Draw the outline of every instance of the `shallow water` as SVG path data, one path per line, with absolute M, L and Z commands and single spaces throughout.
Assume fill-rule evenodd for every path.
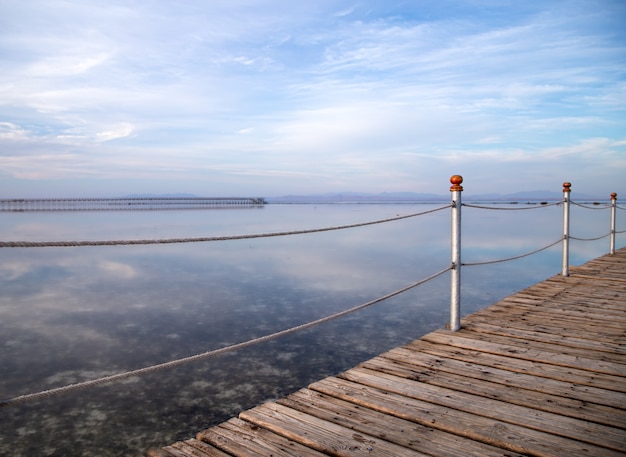
M 140 246 L 2 249 L 0 313 L 0 398 L 7 398 L 160 363 L 255 338 L 358 305 L 430 275 L 449 265 L 450 209 L 425 216 L 347 230 L 283 237 L 218 242 Z M 446 274 L 422 286 L 354 314 L 293 335 L 192 364 L 121 382 L 0 409 L 0 454 L 16 456 L 134 456 L 154 447 L 194 436 L 196 432 L 266 400 L 284 396 L 313 381 L 352 367 L 359 362 L 444 325 L 448 321 L 449 278 Z M 262 208 L 146 212 L 2 213 L 0 219 L 1 240 L 81 240 L 175 238 L 272 232 L 351 224 L 424 211 L 434 206 L 381 204 L 269 205 Z M 528 211 L 489 211 L 472 208 L 463 209 L 463 262 L 475 262 L 506 257 L 537 249 L 561 238 L 562 208 L 546 207 Z M 513 292 L 560 272 L 562 248 L 558 245 L 536 255 L 512 262 L 462 268 L 462 314 L 469 314 Z M 609 212 L 573 207 L 571 234 L 578 237 L 596 237 L 609 231 Z M 608 252 L 608 239 L 591 242 L 572 242 L 572 266 Z M 624 245 L 624 237 L 618 236 L 618 247 Z

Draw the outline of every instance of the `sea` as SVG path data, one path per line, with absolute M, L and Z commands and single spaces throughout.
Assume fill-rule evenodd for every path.
M 267 335 L 369 302 L 429 276 L 450 266 L 451 209 L 444 203 L 408 203 L 274 204 L 201 210 L 0 212 L 0 241 L 74 241 L 225 237 L 339 227 L 426 213 L 383 223 L 303 234 L 174 244 L 64 247 L 12 247 L 0 249 L 0 401 L 171 361 Z M 433 280 L 360 311 L 293 334 L 203 360 L 111 383 L 0 407 L 0 456 L 138 456 L 153 448 L 194 437 L 196 433 L 266 401 L 282 397 L 326 376 L 334 375 L 376 355 L 413 340 L 449 323 L 450 273 L 446 273 Z M 469 264 L 461 268 L 461 314 L 467 315 L 562 271 L 563 205 L 521 202 L 462 207 L 462 262 Z M 610 233 L 610 213 L 605 204 L 571 207 L 570 234 L 576 238 L 594 238 Z M 576 265 L 609 252 L 609 237 L 594 241 L 570 240 L 570 265 Z M 559 243 L 535 254 L 510 261 L 489 263 L 538 250 L 555 242 Z M 617 248 L 626 245 L 626 236 L 617 235 Z M 618 230 L 625 226 L 623 212 L 618 212 Z

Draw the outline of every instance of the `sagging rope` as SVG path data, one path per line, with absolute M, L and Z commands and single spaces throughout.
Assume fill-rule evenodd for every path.
M 585 209 L 596 210 L 602 210 L 609 209 L 612 207 L 608 204 L 604 204 L 603 206 L 595 206 L 593 207 L 586 205 L 581 204 L 574 201 L 571 201 L 571 204 Z
M 207 242 L 237 240 L 307 234 L 347 229 L 373 225 L 421 216 L 443 210 L 451 207 L 451 203 L 444 206 L 416 213 L 384 219 L 367 222 L 346 225 L 320 228 L 256 234 L 187 238 L 158 239 L 154 240 L 122 240 L 100 241 L 0 241 L 0 248 L 54 247 L 102 246 L 125 245 L 175 244 L 180 243 Z
M 585 238 L 570 236 L 568 237 L 571 239 L 579 241 L 596 241 L 607 237 L 611 235 L 610 231 L 609 233 L 602 235 L 598 237 L 590 238 Z
M 547 249 L 554 246 L 564 240 L 561 238 L 543 247 L 527 253 L 511 257 L 500 259 L 480 262 L 462 263 L 462 266 L 475 266 L 492 264 L 515 260 L 532 255 Z M 610 236 L 610 232 L 606 234 L 595 238 L 584 238 L 569 236 L 570 239 L 580 241 L 596 241 Z M 615 231 L 616 234 L 626 233 L 626 231 Z
M 0 408 L 35 401 L 70 392 L 106 384 L 156 372 L 167 369 L 176 367 L 248 347 L 316 326 L 358 311 L 400 294 L 434 279 L 448 271 L 453 267 L 449 266 L 423 279 L 373 300 L 319 319 L 268 335 L 214 350 L 175 360 L 147 367 L 103 377 L 98 379 L 81 382 L 47 390 L 20 396 L 0 401 Z
M 492 210 L 516 211 L 521 210 L 531 210 L 561 205 L 562 201 L 557 202 L 542 204 L 536 206 L 520 207 L 499 207 L 487 206 L 472 204 L 463 203 L 462 206 L 479 209 Z
M 480 262 L 464 263 L 460 264 L 463 266 L 472 266 L 485 265 L 499 263 L 518 259 L 532 255 L 547 249 L 561 242 L 563 239 L 559 239 L 543 247 L 527 253 L 507 258 L 500 259 Z

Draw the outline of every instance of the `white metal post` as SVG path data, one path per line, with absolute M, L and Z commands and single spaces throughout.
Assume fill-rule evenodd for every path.
M 461 197 L 463 177 L 459 175 L 453 175 L 450 179 L 452 186 L 450 187 L 452 202 L 451 233 L 451 298 L 450 321 L 450 331 L 457 331 L 461 328 L 460 323 L 461 277 L 461 210 L 462 204 Z
M 612 192 L 611 197 L 611 215 L 610 238 L 610 253 L 611 255 L 615 254 L 615 245 L 616 223 L 616 204 L 617 194 Z
M 571 183 L 565 182 L 563 185 L 563 200 L 564 204 L 563 217 L 563 246 L 562 269 L 562 276 L 569 276 L 569 242 L 570 204 Z

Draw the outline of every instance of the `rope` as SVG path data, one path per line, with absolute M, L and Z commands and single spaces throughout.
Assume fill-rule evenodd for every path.
M 81 382 L 47 390 L 11 398 L 0 402 L 0 408 L 34 401 L 70 392 L 106 384 L 167 369 L 176 367 L 248 347 L 316 326 L 358 311 L 405 292 L 438 277 L 453 268 L 449 266 L 423 279 L 373 300 L 319 319 L 271 334 L 253 339 L 240 343 L 210 351 L 171 361 L 147 367 L 103 377 L 98 379 Z
M 138 245 L 204 242 L 235 240 L 275 237 L 290 235 L 297 235 L 347 229 L 378 224 L 420 216 L 436 212 L 451 207 L 451 203 L 444 206 L 417 213 L 401 216 L 373 221 L 346 225 L 321 228 L 256 234 L 225 236 L 202 237 L 194 238 L 182 238 L 147 240 L 122 240 L 100 241 L 0 241 L 0 248 L 49 247 L 106 246 L 121 245 Z
M 543 204 L 538 206 L 518 207 L 512 208 L 514 207 L 500 207 L 484 206 L 471 204 L 467 204 L 463 203 L 462 206 L 464 206 L 478 209 L 497 210 L 512 211 L 527 210 L 531 210 L 548 207 L 562 205 L 562 201 L 552 203 L 548 204 Z
M 525 257 L 532 255 L 547 249 L 557 244 L 563 240 L 559 239 L 554 242 L 547 245 L 543 247 L 528 253 L 523 254 L 512 257 L 501 259 L 488 261 L 468 263 L 462 263 L 462 266 L 472 266 L 492 264 L 519 259 Z
M 610 205 L 598 206 L 590 207 L 592 206 L 585 205 L 572 201 L 570 201 L 572 204 L 582 208 L 594 210 L 601 210 L 610 209 L 611 207 Z
M 592 238 L 582 238 L 570 236 L 569 238 L 574 240 L 581 241 L 594 241 L 602 239 L 611 235 L 610 231 L 609 233 L 606 234 L 598 237 Z

